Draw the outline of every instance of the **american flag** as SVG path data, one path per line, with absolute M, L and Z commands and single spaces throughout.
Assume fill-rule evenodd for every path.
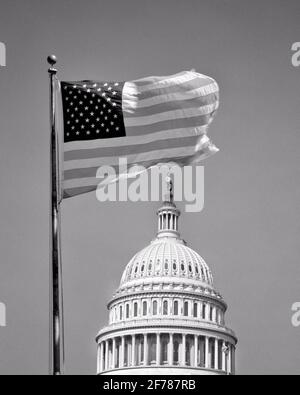
M 99 82 L 95 81 L 61 82 L 64 124 L 63 192 L 65 198 L 95 190 L 100 181 L 96 177 L 97 169 L 103 165 L 110 165 L 118 172 L 119 157 L 126 158 L 128 166 L 141 165 L 147 168 L 161 163 L 174 162 L 182 166 L 200 161 L 218 151 L 206 135 L 207 129 L 219 105 L 219 91 L 217 83 L 210 77 L 191 71 L 185 71 L 174 75 L 163 77 L 150 77 L 128 82 Z

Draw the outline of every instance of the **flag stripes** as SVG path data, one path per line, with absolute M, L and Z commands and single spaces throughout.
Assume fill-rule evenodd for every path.
M 64 162 L 63 181 L 64 197 L 69 197 L 95 189 L 101 180 L 96 178 L 98 167 L 107 165 L 112 166 L 118 175 L 118 165 L 120 157 L 125 157 L 129 166 L 137 164 L 147 168 L 159 163 L 174 162 L 183 165 L 204 159 L 219 150 L 210 141 L 206 134 L 208 126 L 211 122 L 219 105 L 219 91 L 217 83 L 211 78 L 192 71 L 186 71 L 175 75 L 164 77 L 149 77 L 121 84 L 122 89 L 120 95 L 117 90 L 119 83 L 103 83 L 99 89 L 100 84 L 87 81 L 80 83 L 74 83 L 73 88 L 79 89 L 79 93 L 84 93 L 84 97 L 88 102 L 93 118 L 97 117 L 98 124 L 92 126 L 96 128 L 99 136 L 83 138 L 82 133 L 76 132 L 81 137 L 75 138 L 69 130 L 68 138 L 64 144 Z M 106 137 L 99 126 L 105 120 L 107 127 L 110 108 L 113 110 L 116 118 L 121 114 L 125 129 L 125 136 L 111 135 L 110 129 L 106 128 L 110 135 Z M 64 110 L 73 112 L 69 103 L 65 104 Z M 77 93 L 70 92 L 70 99 L 77 97 Z M 102 103 L 105 108 L 104 112 L 100 111 Z M 77 127 L 74 122 L 73 130 Z M 94 100 L 97 104 L 94 109 Z M 74 113 L 75 119 L 78 114 Z M 82 120 L 78 119 L 79 125 Z

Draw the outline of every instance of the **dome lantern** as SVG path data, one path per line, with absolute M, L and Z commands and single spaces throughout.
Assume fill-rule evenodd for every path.
M 178 225 L 178 221 L 180 214 L 180 210 L 178 210 L 174 202 L 173 189 L 173 183 L 170 177 L 167 177 L 167 193 L 164 200 L 162 207 L 157 211 L 158 219 L 158 231 L 157 238 L 166 237 L 179 237 Z

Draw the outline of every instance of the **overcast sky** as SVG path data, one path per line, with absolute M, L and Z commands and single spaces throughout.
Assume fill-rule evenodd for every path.
M 235 330 L 239 339 L 237 355 L 237 370 L 239 374 L 268 373 L 300 373 L 300 330 L 291 325 L 291 305 L 300 299 L 300 267 L 299 263 L 300 203 L 299 164 L 300 152 L 300 70 L 291 65 L 291 44 L 300 40 L 300 0 L 189 0 L 182 2 L 170 0 L 114 0 L 55 0 L 49 1 L 27 0 L 1 0 L 0 39 L 7 47 L 7 68 L 0 68 L 0 253 L 0 300 L 7 305 L 7 328 L 0 328 L 0 373 L 48 373 L 48 258 L 49 141 L 48 80 L 46 58 L 50 52 L 58 56 L 59 79 L 130 80 L 149 75 L 166 75 L 193 68 L 216 79 L 220 84 L 221 106 L 209 132 L 221 152 L 205 162 L 205 209 L 197 214 L 182 213 L 180 229 L 188 244 L 201 254 L 213 271 L 216 286 L 228 303 L 227 324 Z M 117 287 L 123 270 L 133 254 L 146 245 L 155 236 L 157 203 L 99 203 L 92 193 L 64 201 L 62 210 L 63 222 L 63 251 L 66 336 L 66 372 L 74 374 L 94 374 L 96 370 L 96 333 L 107 321 L 106 303 Z

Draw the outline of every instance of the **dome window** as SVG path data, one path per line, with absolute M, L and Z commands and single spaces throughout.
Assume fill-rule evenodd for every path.
M 168 302 L 166 299 L 163 303 L 163 315 L 168 315 Z
M 153 310 L 152 314 L 155 315 L 157 315 L 157 301 L 153 301 Z
M 145 301 L 143 301 L 143 316 L 146 316 L 147 314 L 147 302 Z
M 189 305 L 187 301 L 185 301 L 184 304 L 184 316 L 188 316 L 189 310 Z
M 183 262 L 181 265 L 181 269 L 184 273 L 185 268 Z
M 204 303 L 202 310 L 202 319 L 205 319 L 206 315 L 206 306 Z
M 138 313 L 138 305 L 136 301 L 134 304 L 134 317 L 137 317 Z
M 197 303 L 194 303 L 193 314 L 194 317 L 197 318 L 198 312 L 198 307 Z
M 192 267 L 193 266 L 189 265 L 189 272 L 192 273 Z
M 144 263 L 141 268 L 141 271 L 143 274 L 144 270 Z
M 178 315 L 178 301 L 174 301 L 174 315 Z
M 173 266 L 173 270 L 176 271 L 177 269 L 176 263 L 174 261 Z

